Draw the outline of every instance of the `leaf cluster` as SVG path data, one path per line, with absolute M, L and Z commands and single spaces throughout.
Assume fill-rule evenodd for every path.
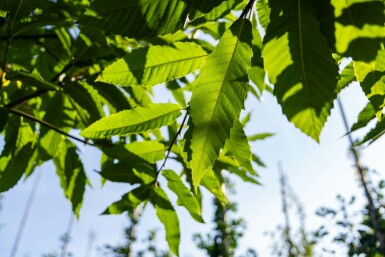
M 240 119 L 246 98 L 250 94 L 259 99 L 264 90 L 273 93 L 288 120 L 304 133 L 317 141 L 340 91 L 355 80 L 360 84 L 368 99 L 368 105 L 360 114 L 351 131 L 364 127 L 374 119 L 377 125 L 360 142 L 373 142 L 384 133 L 383 109 L 385 105 L 384 90 L 384 2 L 379 0 L 342 1 L 284 0 L 220 0 L 211 1 L 195 0 L 73 0 L 0 0 L 0 128 L 5 143 L 0 156 L 0 191 L 4 192 L 13 187 L 23 176 L 28 177 L 39 165 L 53 160 L 64 193 L 78 217 L 88 179 L 80 155 L 81 143 L 97 148 L 102 152 L 99 173 L 103 180 L 131 184 L 133 188 L 105 210 L 103 214 L 116 214 L 132 211 L 139 206 L 154 205 L 157 216 L 166 229 L 166 238 L 173 253 L 178 255 L 180 236 L 178 215 L 168 195 L 172 192 L 178 197 L 176 204 L 185 207 L 196 221 L 203 222 L 201 214 L 201 191 L 204 187 L 224 204 L 228 202 L 221 188 L 223 170 L 233 173 L 245 181 L 258 184 L 255 167 L 264 164 L 250 151 L 249 141 L 260 139 L 267 135 L 246 136 L 245 128 L 249 115 L 244 121 Z M 172 170 L 165 164 L 169 158 L 180 164 L 181 170 Z M 160 84 L 164 85 L 164 92 L 171 93 L 169 98 L 152 90 Z M 166 179 L 169 190 L 160 181 L 160 176 Z

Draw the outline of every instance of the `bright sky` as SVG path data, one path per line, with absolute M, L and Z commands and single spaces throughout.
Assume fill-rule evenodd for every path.
M 362 196 L 356 180 L 355 171 L 352 167 L 352 160 L 348 158 L 348 139 L 341 136 L 345 133 L 338 109 L 334 109 L 322 135 L 320 145 L 301 133 L 282 116 L 280 107 L 276 104 L 276 100 L 269 94 L 265 94 L 263 102 L 258 102 L 253 98 L 248 99 L 246 108 L 253 111 L 253 117 L 246 130 L 249 135 L 258 132 L 275 132 L 276 136 L 253 144 L 252 148 L 269 167 L 265 169 L 258 169 L 262 186 L 254 186 L 237 181 L 237 194 L 234 198 L 239 204 L 238 216 L 245 218 L 247 222 L 247 231 L 241 242 L 241 250 L 237 253 L 242 254 L 246 248 L 251 247 L 257 250 L 260 256 L 270 256 L 270 239 L 263 232 L 274 230 L 277 225 L 283 223 L 279 190 L 277 163 L 280 161 L 292 187 L 304 206 L 307 217 L 307 228 L 316 228 L 320 224 L 313 211 L 322 206 L 336 206 L 335 195 L 340 194 L 348 197 L 353 194 Z M 27 182 L 21 182 L 5 194 L 2 203 L 3 208 L 0 212 L 0 256 L 9 256 L 32 185 L 38 172 L 42 173 L 41 180 L 24 233 L 19 245 L 17 257 L 40 257 L 44 253 L 60 252 L 59 238 L 66 230 L 71 215 L 70 206 L 65 198 L 52 165 L 44 165 Z M 90 232 L 95 233 L 95 239 L 90 257 L 103 256 L 97 249 L 106 244 L 115 244 L 123 241 L 123 230 L 127 223 L 125 216 L 102 216 L 98 215 L 111 203 L 119 199 L 121 195 L 130 189 L 126 184 L 108 183 L 101 189 L 100 178 L 93 170 L 98 170 L 99 157 L 88 147 L 83 150 L 83 159 L 87 173 L 94 188 L 88 188 L 79 220 L 74 223 L 68 250 L 76 257 L 86 257 L 86 248 Z M 192 233 L 209 231 L 212 226 L 210 222 L 212 218 L 211 200 L 207 199 L 204 205 L 204 217 L 208 224 L 196 224 L 184 209 L 177 208 L 180 218 L 182 238 L 180 251 L 182 257 L 206 256 L 195 247 L 192 238 Z M 357 114 L 365 104 L 365 98 L 358 86 L 351 86 L 343 92 L 341 98 L 347 111 L 350 124 L 354 122 Z M 377 170 L 383 177 L 384 169 L 382 156 L 385 140 L 381 139 L 363 151 L 363 163 Z M 140 238 L 146 237 L 149 228 L 160 228 L 159 240 L 161 245 L 165 246 L 162 226 L 157 220 L 153 209 L 149 208 L 144 214 L 139 225 L 137 233 Z M 297 217 L 292 216 L 293 223 Z

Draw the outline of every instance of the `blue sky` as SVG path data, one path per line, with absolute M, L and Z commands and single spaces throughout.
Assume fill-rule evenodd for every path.
M 292 187 L 304 206 L 307 217 L 306 224 L 308 228 L 317 228 L 321 221 L 315 217 L 314 211 L 321 206 L 336 206 L 335 195 L 340 194 L 347 196 L 354 194 L 360 198 L 362 194 L 359 188 L 352 162 L 348 155 L 348 140 L 341 136 L 345 133 L 338 109 L 334 108 L 322 134 L 319 145 L 291 125 L 281 113 L 281 109 L 270 94 L 265 94 L 263 101 L 259 102 L 251 97 L 247 100 L 246 108 L 254 113 L 246 130 L 249 135 L 258 132 L 270 132 L 277 133 L 274 137 L 252 144 L 253 151 L 269 166 L 264 169 L 258 169 L 262 186 L 247 184 L 236 180 L 237 195 L 233 199 L 237 201 L 239 206 L 238 216 L 245 218 L 248 224 L 246 233 L 241 242 L 241 254 L 248 247 L 255 248 L 261 256 L 270 256 L 270 248 L 271 241 L 263 232 L 274 230 L 278 223 L 283 223 L 279 190 L 277 162 L 281 162 Z M 107 206 L 129 190 L 128 185 L 107 183 L 103 188 L 100 184 L 100 177 L 93 171 L 98 169 L 98 153 L 87 147 L 82 150 L 82 157 L 93 187 L 87 189 L 84 204 L 80 214 L 80 219 L 74 223 L 69 251 L 74 253 L 74 257 L 85 256 L 86 247 L 90 231 L 96 235 L 91 257 L 102 256 L 96 249 L 107 243 L 112 244 L 122 242 L 123 228 L 128 224 L 124 215 L 114 216 L 103 216 L 99 215 Z M 62 192 L 53 166 L 49 164 L 42 167 L 37 171 L 42 173 L 40 185 L 16 256 L 40 257 L 43 253 L 60 252 L 59 238 L 65 231 L 71 214 L 69 205 Z M 0 222 L 2 226 L 0 230 L 0 256 L 9 256 L 28 196 L 36 176 L 36 171 L 34 176 L 5 193 L 2 203 L 3 208 L 0 212 Z M 197 224 L 184 209 L 177 208 L 180 218 L 182 237 L 180 252 L 182 256 L 205 256 L 195 246 L 192 240 L 192 233 L 208 231 L 213 227 L 210 221 L 212 217 L 211 199 L 205 199 L 203 213 L 207 224 Z M 342 93 L 341 98 L 347 111 L 350 124 L 355 121 L 357 114 L 366 103 L 366 99 L 357 85 L 352 85 Z M 383 177 L 384 173 L 382 154 L 384 147 L 384 138 L 363 150 L 363 163 L 378 171 Z M 149 207 L 144 214 L 139 224 L 138 234 L 142 239 L 150 228 L 159 228 L 159 244 L 165 248 L 162 226 L 157 220 L 153 209 Z

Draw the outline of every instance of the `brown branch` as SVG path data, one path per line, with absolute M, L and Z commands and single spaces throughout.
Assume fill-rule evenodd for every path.
M 40 120 L 33 116 L 27 113 L 21 111 L 17 109 L 11 108 L 10 107 L 9 112 L 28 119 L 38 123 L 61 134 L 73 139 L 77 141 L 91 146 L 95 146 L 95 144 L 91 143 L 86 140 L 76 137 L 62 130 L 47 122 L 43 120 Z

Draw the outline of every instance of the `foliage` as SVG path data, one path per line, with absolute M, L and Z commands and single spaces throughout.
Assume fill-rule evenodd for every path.
M 328 1 L 298 0 L 260 0 L 254 5 L 254 0 L 153 0 L 92 0 L 5 0 L 0 2 L 0 128 L 4 141 L 0 157 L 0 192 L 7 191 L 45 162 L 53 161 L 65 195 L 69 200 L 75 214 L 79 216 L 88 179 L 80 156 L 80 143 L 92 145 L 102 151 L 100 174 L 103 180 L 132 184 L 134 188 L 106 209 L 105 214 L 119 214 L 150 203 L 155 207 L 157 216 L 164 225 L 168 242 L 172 252 L 178 256 L 180 235 L 176 205 L 170 201 L 168 186 L 178 197 L 176 204 L 186 208 L 195 220 L 201 221 L 201 190 L 205 188 L 222 202 L 227 202 L 220 188 L 221 171 L 233 173 L 245 181 L 258 184 L 255 168 L 260 163 L 258 157 L 251 153 L 248 141 L 256 137 L 247 137 L 240 118 L 246 97 L 251 94 L 259 98 L 266 89 L 275 95 L 287 119 L 308 136 L 318 141 L 339 92 L 353 81 L 359 82 L 368 99 L 368 106 L 359 116 L 353 130 L 364 127 L 373 120 L 377 123 L 360 143 L 373 142 L 384 133 L 383 109 L 385 105 L 384 90 L 384 2 L 380 0 Z M 181 168 L 163 171 L 167 159 L 174 159 Z M 153 97 L 153 87 L 159 83 L 166 86 Z M 167 186 L 161 182 L 161 177 L 167 180 Z M 352 64 L 342 69 L 350 59 Z
M 211 233 L 204 235 L 198 233 L 193 236 L 194 241 L 196 242 L 198 247 L 206 252 L 207 256 L 214 257 L 231 257 L 235 256 L 235 252 L 239 246 L 239 241 L 242 237 L 246 226 L 245 221 L 241 218 L 235 218 L 231 217 L 237 210 L 236 203 L 230 202 L 224 205 L 216 198 L 214 198 L 213 203 L 215 210 L 213 221 L 215 226 Z M 227 177 L 222 179 L 222 190 L 230 194 L 235 194 L 234 184 Z M 245 256 L 256 257 L 257 255 L 254 249 L 248 249 Z
M 372 217 L 369 213 L 369 205 L 366 204 L 357 210 L 356 197 L 352 196 L 349 200 L 339 195 L 337 196 L 338 208 L 323 207 L 316 211 L 318 215 L 332 222 L 333 230 L 331 230 L 329 225 L 322 226 L 319 230 L 319 234 L 321 234 L 325 237 L 323 241 L 330 239 L 336 244 L 345 248 L 348 256 L 358 256 L 362 255 L 372 257 L 383 256 L 376 233 L 376 229 L 373 225 Z M 384 181 L 382 180 L 375 184 L 370 186 L 371 190 L 370 191 L 374 202 L 380 225 L 380 230 L 383 234 L 385 230 L 384 201 L 383 189 L 384 187 Z M 328 252 L 332 252 L 335 250 L 329 245 Z

